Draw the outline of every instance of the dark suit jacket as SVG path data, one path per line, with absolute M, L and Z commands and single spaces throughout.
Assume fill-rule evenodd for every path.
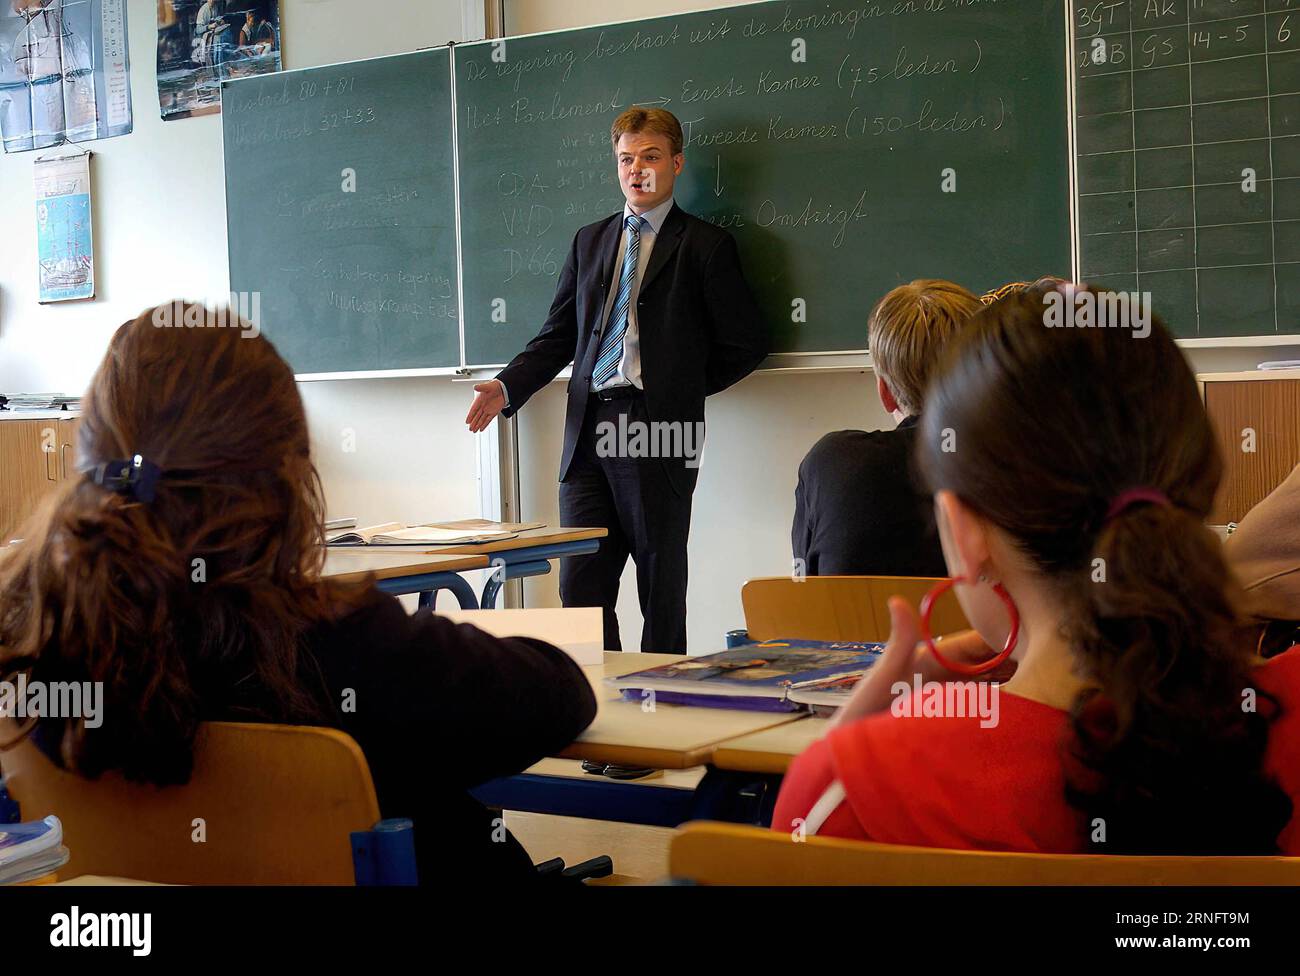
M 637 311 L 642 379 L 647 414 L 651 422 L 703 423 L 705 398 L 730 386 L 751 372 L 767 354 L 771 340 L 743 273 L 736 244 L 729 233 L 672 206 L 657 237 L 639 291 Z M 549 316 L 539 334 L 498 374 L 511 400 L 504 416 L 510 416 L 572 360 L 574 367 L 569 385 L 560 481 L 565 480 L 572 462 L 588 404 L 590 379 L 605 324 L 602 319 L 623 223 L 622 211 L 578 230 L 560 277 Z M 675 489 L 682 494 L 693 490 L 698 469 L 675 459 L 665 464 Z
M 895 430 L 871 432 L 848 430 L 826 434 L 811 450 L 800 465 L 792 533 L 793 556 L 805 560 L 807 575 L 886 575 L 944 577 L 947 573 L 935 525 L 931 498 L 924 492 L 912 461 L 918 418 L 908 417 Z

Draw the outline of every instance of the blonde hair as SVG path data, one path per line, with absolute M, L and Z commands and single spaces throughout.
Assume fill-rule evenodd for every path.
M 1058 284 L 1065 284 L 1066 279 L 1048 275 L 1039 278 L 1032 282 L 1017 281 L 1008 283 L 991 290 L 981 296 L 980 300 L 983 305 L 989 305 L 1011 294 L 1016 294 L 1028 290 L 1053 287 Z
M 611 143 L 616 152 L 620 137 L 625 134 L 647 132 L 662 135 L 668 139 L 672 155 L 682 154 L 683 148 L 683 132 L 680 122 L 672 113 L 660 108 L 645 108 L 633 106 L 622 113 L 615 119 L 611 127 Z
M 876 372 L 884 378 L 900 409 L 909 414 L 920 413 L 931 371 L 947 341 L 953 337 L 966 319 L 981 308 L 980 298 L 959 285 L 941 279 L 918 279 L 895 288 L 885 295 L 872 310 L 868 328 L 869 346 Z

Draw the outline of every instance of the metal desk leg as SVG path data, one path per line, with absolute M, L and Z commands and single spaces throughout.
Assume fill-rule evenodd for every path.
M 449 579 L 432 589 L 420 591 L 418 605 L 420 609 L 431 608 L 435 605 L 437 592 L 442 589 L 450 590 L 456 598 L 461 609 L 469 610 L 478 609 L 479 604 L 468 582 L 463 577 L 453 574 L 453 578 Z
M 478 609 L 478 602 L 468 582 L 456 572 L 442 571 L 378 581 L 377 588 L 383 592 L 398 595 L 412 593 L 419 593 L 419 608 L 432 606 L 436 592 L 442 589 L 450 590 L 456 597 L 461 609 Z
M 494 609 L 500 588 L 506 580 L 549 574 L 551 567 L 549 560 L 542 560 L 513 563 L 499 563 L 491 567 L 487 581 L 484 586 L 480 605 L 481 609 Z

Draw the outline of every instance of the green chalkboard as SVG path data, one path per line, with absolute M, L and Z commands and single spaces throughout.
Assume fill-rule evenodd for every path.
M 675 197 L 686 210 L 732 230 L 780 352 L 862 350 L 870 306 L 889 288 L 915 277 L 947 277 L 978 291 L 1007 281 L 1070 271 L 1068 107 L 1065 9 L 1049 0 L 779 0 L 673 17 L 455 46 L 466 361 L 483 365 L 503 363 L 520 350 L 544 320 L 575 230 L 622 208 L 608 133 L 613 117 L 632 104 L 665 106 L 687 125 L 686 163 Z M 807 321 L 797 321 L 801 298 Z
M 1080 271 L 1085 279 L 1114 290 L 1151 292 L 1153 306 L 1180 337 L 1194 339 L 1247 336 L 1294 337 L 1300 332 L 1300 47 L 1300 11 L 1285 0 L 1136 0 L 1102 3 L 1077 1 L 1073 4 L 1079 192 Z
M 223 108 L 231 290 L 260 294 L 261 328 L 299 374 L 460 366 L 449 50 L 443 49 L 234 81 L 223 86 Z

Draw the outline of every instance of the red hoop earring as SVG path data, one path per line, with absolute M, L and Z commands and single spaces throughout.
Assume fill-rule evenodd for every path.
M 1020 622 L 1017 608 L 1011 596 L 1000 583 L 993 583 L 992 588 L 1007 608 L 1010 618 L 1010 627 L 1004 647 L 1001 652 L 989 660 L 976 665 L 961 664 L 949 661 L 940 654 L 930 630 L 930 619 L 935 603 L 940 596 L 959 583 L 969 581 L 963 577 L 956 577 L 938 582 L 922 599 L 920 609 L 920 627 L 922 639 L 937 661 L 950 671 L 968 675 L 979 675 L 993 670 L 1006 661 L 1014 649 L 1018 640 Z

